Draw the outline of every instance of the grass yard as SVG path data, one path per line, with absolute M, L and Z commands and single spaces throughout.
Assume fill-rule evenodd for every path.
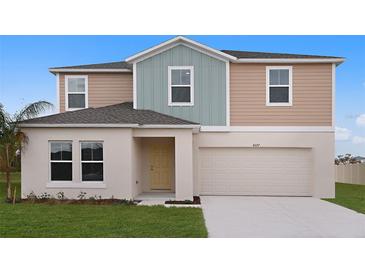
M 198 208 L 166 208 L 162 206 L 151 207 L 120 205 L 55 205 L 20 203 L 13 205 L 4 202 L 6 192 L 3 174 L 0 174 L 0 237 L 207 237 L 207 232 L 203 217 L 202 210 Z M 17 188 L 17 193 L 20 194 L 20 173 L 14 173 L 12 179 Z
M 365 215 L 365 185 L 359 185 L 339 183 L 336 183 L 336 198 L 332 199 L 324 199 L 324 200 L 343 206 L 356 211 L 360 213 L 364 213 Z

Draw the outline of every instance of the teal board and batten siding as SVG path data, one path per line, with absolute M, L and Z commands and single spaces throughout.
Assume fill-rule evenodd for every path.
M 220 60 L 185 46 L 180 45 L 141 61 L 136 64 L 137 78 L 137 109 L 147 109 L 199 123 L 202 125 L 219 126 L 226 125 L 226 63 Z M 194 66 L 194 106 L 168 106 L 168 66 Z

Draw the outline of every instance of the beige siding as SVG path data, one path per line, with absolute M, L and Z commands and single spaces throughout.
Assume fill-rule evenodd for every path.
M 230 87 L 231 93 L 230 97 L 231 123 L 232 126 L 330 126 L 332 122 L 332 64 L 293 64 L 293 106 L 289 107 L 272 107 L 266 106 L 266 68 L 267 64 L 231 64 Z
M 82 75 L 88 75 L 88 100 L 89 98 L 88 107 L 100 107 L 119 103 L 133 100 L 133 78 L 132 74 L 128 73 L 77 73 Z M 59 93 L 60 91 L 60 112 L 65 112 L 65 75 L 75 75 L 76 73 L 66 73 L 64 74 L 60 74 L 59 84 L 60 86 Z

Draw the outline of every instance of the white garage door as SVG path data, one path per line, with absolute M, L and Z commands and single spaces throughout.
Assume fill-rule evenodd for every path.
M 311 196 L 311 176 L 312 172 L 311 163 L 311 149 L 275 148 L 201 148 L 199 156 L 199 172 L 201 195 L 262 195 Z

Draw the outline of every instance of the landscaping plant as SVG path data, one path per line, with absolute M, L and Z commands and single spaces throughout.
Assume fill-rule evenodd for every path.
M 20 123 L 25 120 L 37 117 L 42 112 L 51 108 L 52 104 L 48 102 L 44 101 L 37 101 L 39 102 L 32 103 L 26 106 L 22 109 L 13 115 L 8 114 L 5 110 L 3 105 L 0 102 L 0 171 L 3 171 L 5 175 L 6 186 L 7 190 L 7 200 L 11 201 L 12 197 L 11 184 L 11 172 L 13 169 L 12 165 L 16 160 L 17 157 L 27 142 L 27 136 L 21 130 L 19 127 Z

